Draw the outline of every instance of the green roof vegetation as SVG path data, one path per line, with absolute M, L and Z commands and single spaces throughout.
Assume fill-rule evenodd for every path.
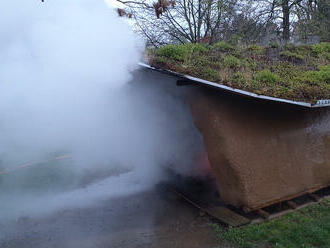
M 330 247 L 330 200 L 325 200 L 320 203 L 310 206 L 286 215 L 280 218 L 259 224 L 254 224 L 238 228 L 230 228 L 226 230 L 215 224 L 214 227 L 218 238 L 221 243 L 225 241 L 232 243 L 236 247 L 248 248 L 257 247 L 279 247 L 283 248 L 320 247 Z
M 148 51 L 149 63 L 156 67 L 170 70 L 204 79 L 221 84 L 259 94 L 293 100 L 315 103 L 317 100 L 330 98 L 330 42 L 325 42 L 314 45 L 303 45 L 297 46 L 290 44 L 282 46 L 272 45 L 265 47 L 257 45 L 251 45 L 246 47 L 238 46 L 233 46 L 225 42 L 218 42 L 212 46 L 204 44 L 198 44 L 168 45 Z

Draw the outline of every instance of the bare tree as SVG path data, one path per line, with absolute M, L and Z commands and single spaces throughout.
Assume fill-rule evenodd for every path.
M 317 34 L 321 36 L 323 40 L 329 40 L 330 30 L 330 0 L 248 0 L 244 1 L 232 0 L 116 0 L 126 5 L 125 9 L 118 13 L 123 16 L 126 15 L 135 19 L 135 29 L 146 38 L 149 44 L 156 47 L 162 45 L 170 43 L 213 43 L 219 40 L 233 40 L 233 37 L 238 37 L 245 42 L 258 42 L 262 41 L 263 44 L 273 41 L 280 40 L 285 42 L 289 41 L 294 29 L 295 35 L 298 31 L 300 37 L 304 36 L 306 37 L 312 34 Z
M 330 0 L 308 0 L 306 1 L 302 1 L 298 3 L 295 7 L 295 12 L 297 16 L 297 20 L 294 27 L 298 30 L 297 34 L 305 41 L 310 36 L 319 36 L 321 40 L 326 41 L 330 41 Z
M 148 40 L 150 44 L 157 46 L 168 43 L 186 43 L 184 42 L 198 43 L 202 42 L 209 43 L 213 43 L 221 27 L 231 16 L 237 0 L 159 0 L 155 3 L 150 0 L 118 0 L 124 4 L 135 19 L 137 31 L 143 34 Z
M 292 29 L 292 25 L 297 18 L 297 14 L 296 9 L 304 2 L 306 2 L 310 0 L 260 0 L 256 1 L 259 5 L 259 10 L 256 11 L 258 17 L 263 16 L 266 22 L 271 22 L 280 23 L 282 32 L 282 38 L 284 42 L 288 42 L 290 39 L 290 34 Z

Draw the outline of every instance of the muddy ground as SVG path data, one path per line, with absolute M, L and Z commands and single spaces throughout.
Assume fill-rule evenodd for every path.
M 93 248 L 120 248 L 144 248 L 148 247 L 167 248 L 208 248 L 219 247 L 215 239 L 214 233 L 210 225 L 211 221 L 207 216 L 202 216 L 198 210 L 169 192 L 156 187 L 149 191 L 116 199 L 112 198 L 85 208 L 76 208 L 66 209 L 40 218 L 20 218 L 10 223 L 1 223 L 0 248 Z

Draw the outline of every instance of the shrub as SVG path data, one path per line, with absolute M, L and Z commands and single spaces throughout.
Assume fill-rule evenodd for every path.
M 156 57 L 155 60 L 157 63 L 162 64 L 166 64 L 168 62 L 168 58 L 164 57 Z
M 189 51 L 187 48 L 187 47 L 180 45 L 165 45 L 167 46 L 160 47 L 157 51 L 157 55 L 180 61 L 184 61 L 187 56 L 188 56 L 189 52 Z
M 278 43 L 273 41 L 274 42 L 270 42 L 269 45 L 270 48 L 278 48 L 279 46 L 279 44 Z
M 288 43 L 286 44 L 282 47 L 286 50 L 295 50 L 296 48 L 296 46 L 295 45 L 291 43 Z
M 230 45 L 236 46 L 238 45 L 240 40 L 241 40 L 241 37 L 239 35 L 236 34 L 232 35 L 232 36 L 228 42 Z
M 254 44 L 255 45 L 249 45 L 247 48 L 248 51 L 258 54 L 260 54 L 264 53 L 265 49 L 264 47 Z
M 239 72 L 235 72 L 237 73 L 233 73 L 231 77 L 229 78 L 232 83 L 239 83 L 237 84 L 245 83 L 247 81 L 243 73 Z
M 298 45 L 300 46 L 295 46 L 294 50 L 295 50 L 296 53 L 301 54 L 305 54 L 305 55 L 310 53 L 311 50 L 312 52 L 312 47 L 309 45 Z
M 330 65 L 326 65 L 328 66 L 320 66 L 318 71 L 307 71 L 302 74 L 302 75 L 296 78 L 299 82 L 319 83 L 326 83 L 330 84 Z
M 195 53 L 205 52 L 209 50 L 209 46 L 200 44 L 194 44 L 188 43 L 183 45 L 186 46 Z
M 198 57 L 194 58 L 193 63 L 192 62 L 193 66 L 200 67 L 207 67 L 211 65 L 212 63 L 207 57 L 203 56 L 196 56 Z
M 229 51 L 234 49 L 233 46 L 232 46 L 229 44 L 223 41 L 221 41 L 219 42 L 215 44 L 214 44 L 213 48 L 221 51 Z
M 237 58 L 231 55 L 230 56 L 226 56 L 224 59 L 224 65 L 227 67 L 231 68 L 235 68 L 240 67 L 241 63 L 241 61 Z
M 322 81 L 330 84 L 330 65 L 326 65 L 328 66 L 319 66 L 319 69 L 318 76 L 321 81 L 322 83 Z
M 284 51 L 280 53 L 280 55 L 290 60 L 295 60 L 300 61 L 304 60 L 304 57 L 303 56 L 296 53 L 295 53 L 288 51 Z
M 244 66 L 247 68 L 254 70 L 256 70 L 258 67 L 258 63 L 254 60 L 250 58 L 247 58 L 244 62 Z
M 280 81 L 280 77 L 277 75 L 268 70 L 265 70 L 258 72 L 255 77 L 255 79 L 259 82 L 261 82 L 267 84 L 273 84 Z
M 218 73 L 217 71 L 210 68 L 205 68 L 202 72 L 203 76 L 207 79 L 211 81 L 216 81 L 218 78 Z
M 194 53 L 198 53 L 202 52 L 207 51 L 207 48 L 206 48 L 200 44 L 196 44 L 186 43 L 187 44 L 177 45 L 173 45 L 169 44 L 159 48 L 157 51 L 157 55 L 160 56 L 179 61 L 185 61 L 190 54 Z
M 330 53 L 330 42 L 321 42 L 321 43 L 313 45 L 312 48 L 313 52 L 317 53 L 318 54 L 326 53 Z

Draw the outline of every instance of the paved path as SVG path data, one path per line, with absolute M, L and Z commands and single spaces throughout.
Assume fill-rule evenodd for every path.
M 115 198 L 100 202 L 96 205 L 84 208 L 74 208 L 63 210 L 41 218 L 21 218 L 10 223 L 0 223 L 1 232 L 0 237 L 0 248 L 107 248 L 145 248 L 149 247 L 166 248 L 212 248 L 217 246 L 207 217 L 201 217 L 196 209 L 167 193 L 154 189 L 146 192 L 119 198 Z

